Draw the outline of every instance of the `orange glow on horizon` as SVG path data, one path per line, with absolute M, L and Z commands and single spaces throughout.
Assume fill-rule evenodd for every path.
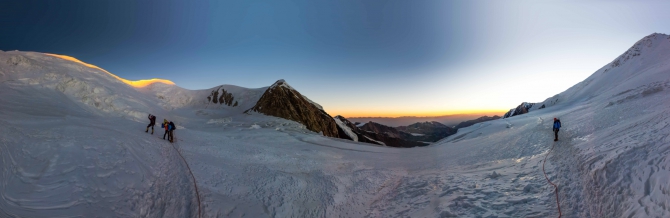
M 383 117 L 387 118 L 410 117 L 434 117 L 454 115 L 465 115 L 472 114 L 491 115 L 497 115 L 501 116 L 505 113 L 509 111 L 509 109 L 500 109 L 482 110 L 476 109 L 478 110 L 459 110 L 447 111 L 425 112 L 384 112 L 364 111 L 366 112 L 358 111 L 339 111 L 327 112 L 332 116 L 341 115 L 346 118 L 355 117 Z
M 121 78 L 101 68 L 94 65 L 83 62 L 73 57 L 68 56 L 64 55 L 61 55 L 45 53 L 44 54 L 55 57 L 74 62 L 78 63 L 90 68 L 96 69 L 102 71 L 123 82 L 129 85 L 137 88 L 141 88 L 149 85 L 155 83 L 162 83 L 170 85 L 175 85 L 175 83 L 169 80 L 153 78 L 154 79 L 141 80 L 133 81 Z

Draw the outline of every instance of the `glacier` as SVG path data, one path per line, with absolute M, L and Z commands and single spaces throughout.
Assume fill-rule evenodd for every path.
M 42 53 L 11 51 L 0 54 L 0 217 L 556 217 L 558 213 L 554 189 L 544 178 L 543 163 L 548 177 L 557 187 L 562 217 L 669 217 L 670 139 L 670 35 L 653 34 L 642 39 L 621 56 L 569 89 L 534 105 L 547 105 L 522 115 L 475 124 L 426 147 L 395 148 L 326 137 L 308 130 L 301 123 L 256 113 L 244 114 L 268 87 L 250 89 L 229 85 L 223 85 L 240 100 L 240 107 L 207 104 L 208 90 L 186 90 L 173 84 L 157 83 L 141 87 L 133 87 L 98 69 Z M 148 113 L 173 121 L 180 127 L 175 132 L 176 142 L 172 144 L 162 139 L 158 125 L 153 135 L 144 132 Z M 563 122 L 558 141 L 553 142 L 552 121 L 555 116 Z

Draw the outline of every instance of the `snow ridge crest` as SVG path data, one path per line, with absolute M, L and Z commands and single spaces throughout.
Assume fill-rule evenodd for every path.
M 648 49 L 659 45 L 663 43 L 663 41 L 670 41 L 670 35 L 663 34 L 659 33 L 654 33 L 645 37 L 638 41 L 630 48 L 624 53 L 618 57 L 613 61 L 609 65 L 609 69 L 606 69 L 605 72 L 611 68 L 615 68 L 622 65 L 627 62 L 627 61 L 643 54 L 643 51 Z

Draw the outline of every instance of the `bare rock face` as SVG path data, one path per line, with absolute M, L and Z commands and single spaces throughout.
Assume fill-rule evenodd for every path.
M 523 114 L 528 113 L 529 109 L 536 103 L 531 103 L 523 102 L 523 103 L 507 112 L 503 117 L 503 119 L 506 118 Z
M 221 87 L 218 87 L 216 90 L 212 90 L 211 94 L 207 97 L 208 101 L 217 104 L 224 104 L 228 106 L 231 106 L 235 107 L 238 105 L 238 101 L 234 101 L 234 96 Z
M 313 102 L 294 89 L 283 80 L 279 80 L 268 88 L 258 101 L 255 106 L 245 111 L 245 113 L 252 111 L 258 112 L 266 115 L 273 116 L 295 121 L 305 125 L 307 129 L 316 132 L 322 132 L 324 136 L 339 138 L 341 134 L 338 130 L 338 127 L 333 118 L 323 110 L 321 106 Z
M 371 133 L 367 133 L 358 128 L 357 126 L 342 116 L 340 115 L 334 117 L 341 135 L 343 135 L 339 138 L 349 139 L 355 141 L 368 143 L 380 145 L 385 145 L 384 142 L 373 140 L 374 136 L 370 137 Z

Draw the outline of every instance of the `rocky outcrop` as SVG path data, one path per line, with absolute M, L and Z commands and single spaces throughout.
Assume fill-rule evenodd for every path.
M 304 125 L 310 130 L 316 132 L 320 132 L 325 136 L 339 138 L 343 136 L 333 118 L 323 110 L 321 106 L 317 104 L 305 97 L 283 80 L 279 80 L 268 88 L 258 101 L 255 106 L 245 111 L 247 113 L 253 111 L 267 115 L 273 116 L 295 121 Z
M 434 142 L 454 134 L 458 131 L 454 128 L 449 127 L 441 123 L 434 121 L 429 122 L 418 122 L 407 126 L 403 126 L 395 127 L 395 129 L 403 132 L 410 133 L 410 136 L 405 135 L 404 139 L 412 141 Z
M 224 104 L 230 106 L 236 107 L 239 103 L 236 101 L 234 101 L 234 97 L 233 94 L 228 92 L 220 86 L 216 90 L 212 90 L 211 94 L 207 97 L 208 101 L 209 102 L 217 104 Z
M 334 117 L 334 119 L 338 126 L 338 130 L 342 130 L 340 133 L 346 137 L 339 137 L 342 138 L 349 139 L 355 141 L 368 143 L 382 145 L 386 145 L 383 142 L 374 140 L 370 138 L 371 133 L 367 133 L 361 130 L 354 124 L 342 116 L 339 115 Z M 377 138 L 376 136 L 371 138 Z
M 530 103 L 524 102 L 518 106 L 517 107 L 512 109 L 503 115 L 503 119 L 506 118 L 523 114 L 528 113 L 530 109 L 536 103 Z
M 468 127 L 473 125 L 479 123 L 492 120 L 499 119 L 502 117 L 495 115 L 497 116 L 488 117 L 490 116 L 483 116 L 479 118 L 472 120 L 465 121 L 460 123 L 454 127 L 456 129 Z
M 269 87 L 253 107 L 245 111 L 245 113 L 256 112 L 271 116 L 273 116 L 295 121 L 304 125 L 309 130 L 322 133 L 324 136 L 347 139 L 355 141 L 394 147 L 409 147 L 424 146 L 428 144 L 405 139 L 415 137 L 411 134 L 406 132 L 399 131 L 395 128 L 371 122 L 361 126 L 357 126 L 342 116 L 331 117 L 320 105 L 312 101 L 287 84 L 284 80 L 279 80 Z M 209 99 L 214 103 L 221 102 L 218 89 L 213 92 Z

